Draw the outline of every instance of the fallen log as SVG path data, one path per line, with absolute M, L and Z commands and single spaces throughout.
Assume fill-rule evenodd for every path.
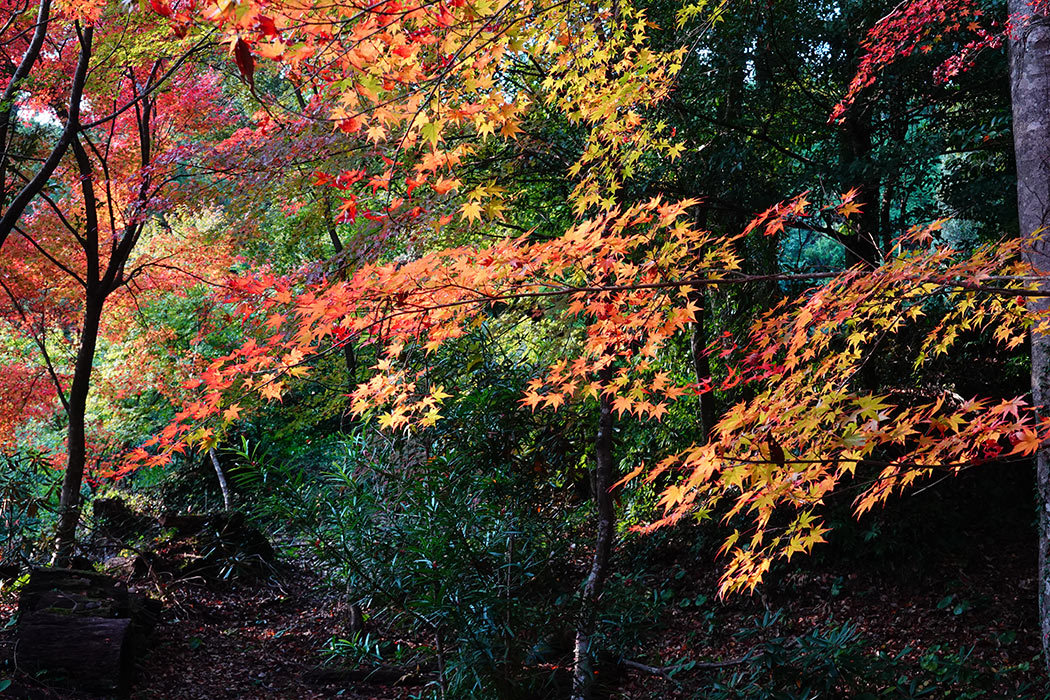
M 50 682 L 89 692 L 125 694 L 129 688 L 136 655 L 144 650 L 147 637 L 157 620 L 160 610 L 159 602 L 129 592 L 122 582 L 94 571 L 70 569 L 39 568 L 33 570 L 21 593 L 19 604 L 19 617 L 12 654 L 16 668 L 31 672 L 46 672 Z

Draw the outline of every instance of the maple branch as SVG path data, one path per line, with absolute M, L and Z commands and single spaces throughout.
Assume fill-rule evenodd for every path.
M 977 466 L 973 461 L 934 463 L 922 464 L 914 461 L 898 460 L 884 460 L 858 457 L 854 458 L 829 457 L 822 459 L 798 459 L 794 458 L 776 459 L 752 459 L 740 457 L 722 456 L 718 458 L 726 462 L 744 465 L 780 466 L 789 465 L 838 464 L 854 464 L 860 466 L 888 467 L 893 466 L 918 469 L 957 471 Z M 1022 461 L 1029 458 L 1021 456 L 1015 457 L 1009 455 L 985 460 L 980 464 L 995 463 L 1006 463 Z M 895 477 L 885 477 L 879 476 L 872 479 L 873 483 L 877 481 Z
M 139 141 L 141 180 L 137 194 L 130 206 L 132 210 L 128 214 L 129 221 L 125 224 L 123 234 L 118 240 L 115 235 L 111 242 L 111 253 L 103 283 L 103 289 L 112 290 L 120 281 L 125 267 L 145 225 L 142 212 L 148 199 L 151 181 L 149 170 L 152 153 L 152 126 L 154 103 L 148 96 L 149 89 L 155 85 L 160 64 L 159 60 L 154 62 L 144 88 L 140 93 L 133 72 L 129 68 L 129 76 L 134 90 L 143 97 L 140 103 L 136 103 L 135 112 Z
M 50 262 L 73 279 L 86 289 L 87 285 L 83 278 L 72 269 L 58 259 L 44 248 L 22 228 L 16 225 L 14 230 L 28 242 L 42 255 Z
M 114 209 L 114 199 L 111 186 L 111 178 L 108 165 L 108 153 L 114 137 L 114 129 L 111 129 L 106 143 L 105 154 L 101 153 L 89 135 L 85 133 L 83 139 L 99 161 L 102 172 L 105 189 L 105 196 L 111 243 L 111 260 L 113 247 L 115 244 L 115 235 L 117 224 Z M 87 177 L 82 170 L 81 175 L 82 179 Z
M 80 141 L 79 137 L 74 137 L 70 143 L 78 167 L 79 177 L 84 204 L 84 212 L 86 220 L 83 249 L 86 257 L 86 288 L 89 295 L 97 289 L 100 279 L 98 239 L 99 235 L 99 228 L 97 206 L 97 200 L 93 185 L 93 173 L 88 155 Z
M 77 227 L 73 225 L 62 210 L 48 192 L 45 188 L 39 194 L 40 199 L 50 206 L 52 211 L 58 218 L 60 222 L 82 246 L 86 244 Z M 25 175 L 18 171 L 14 172 L 21 178 L 24 183 L 30 181 Z
M 768 135 L 764 129 L 754 129 L 747 125 L 730 123 L 694 110 L 689 110 L 687 115 L 691 118 L 699 117 L 710 124 L 741 133 L 748 137 L 753 138 L 765 143 L 783 155 L 801 163 L 814 167 L 821 167 L 822 164 L 811 159 L 784 146 Z M 674 100 L 672 104 L 684 115 L 686 114 L 684 106 Z
M 137 95 L 127 103 L 105 116 L 83 126 L 83 130 L 89 130 L 107 122 L 114 120 L 123 113 L 132 108 L 140 101 L 158 89 L 165 82 L 195 53 L 205 47 L 207 40 L 217 31 L 212 28 L 202 39 L 180 56 L 168 70 L 154 83 L 148 89 Z
M 149 267 L 156 267 L 177 272 L 209 286 L 220 289 L 234 290 L 234 287 L 219 282 L 215 282 L 195 273 L 174 265 L 167 264 L 157 261 L 150 261 L 135 267 L 128 276 L 126 282 L 128 282 L 142 274 L 145 269 Z M 176 256 L 172 255 L 166 257 L 170 258 Z
M 734 659 L 718 662 L 689 662 L 685 661 L 675 664 L 659 667 L 648 665 L 625 658 L 620 658 L 620 664 L 628 668 L 660 677 L 668 681 L 675 682 L 670 674 L 683 670 L 714 670 L 744 664 L 751 658 L 750 653 Z
M 19 8 L 13 8 L 8 19 L 0 29 L 0 37 L 13 26 L 21 13 L 28 9 L 28 2 L 23 2 Z M 24 35 L 29 28 L 35 29 L 41 24 L 39 20 L 33 25 L 17 32 L 14 36 L 2 42 L 2 45 L 6 46 L 12 44 Z M 10 57 L 4 56 L 7 67 L 13 70 L 17 68 L 13 61 Z
M 46 346 L 44 335 L 46 331 L 42 315 L 40 333 L 31 332 L 30 337 L 41 352 L 45 362 L 45 366 L 55 387 L 57 395 L 68 415 L 69 409 L 69 402 L 64 392 L 63 387 Z M 1 275 L 0 278 L 0 285 L 23 320 L 27 327 L 32 327 L 27 312 L 19 299 L 14 294 Z
M 379 327 L 388 322 L 405 316 L 418 315 L 437 310 L 497 302 L 507 302 L 521 299 L 557 297 L 581 293 L 602 293 L 626 291 L 681 288 L 695 286 L 719 286 L 729 284 L 747 284 L 756 282 L 828 279 L 839 276 L 842 272 L 817 272 L 810 273 L 753 275 L 719 278 L 691 278 L 661 282 L 626 285 L 568 287 L 560 289 L 503 294 L 481 295 L 471 298 L 430 305 L 411 303 L 406 299 L 400 303 L 401 309 L 387 312 L 377 316 L 365 326 L 325 349 L 313 354 L 312 357 L 319 357 L 343 348 L 346 343 L 372 329 Z M 1007 288 L 989 288 L 942 281 L 935 283 L 942 287 L 962 289 L 966 291 L 1014 294 L 1020 294 L 1024 291 Z M 473 291 L 460 285 L 449 284 L 439 287 L 419 289 L 418 294 L 431 294 L 442 289 L 458 288 Z M 307 358 L 278 371 L 273 377 L 285 376 L 288 369 L 305 365 Z M 1032 290 L 1026 296 L 1050 296 L 1050 292 L 1040 292 Z M 249 374 L 273 374 L 273 369 L 260 369 Z M 208 282 L 214 286 L 222 286 Z
M 81 48 L 70 91 L 67 121 L 62 133 L 47 159 L 31 180 L 18 193 L 0 219 L 0 248 L 30 203 L 43 189 L 73 141 L 80 127 L 79 122 L 81 104 L 91 52 L 93 29 L 90 25 L 82 31 L 78 20 L 75 24 Z
M 8 84 L 0 100 L 0 206 L 2 206 L 6 191 L 6 175 L 9 150 L 9 133 L 11 126 L 10 116 L 14 110 L 14 96 L 21 82 L 28 76 L 40 53 L 47 32 L 51 0 L 41 0 L 32 38 L 19 64 L 14 71 Z M 14 21 L 16 14 L 14 12 L 9 20 L 9 24 Z

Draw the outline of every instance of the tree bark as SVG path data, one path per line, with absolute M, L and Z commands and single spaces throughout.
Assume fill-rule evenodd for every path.
M 597 619 L 598 603 L 608 574 L 615 526 L 614 506 L 611 491 L 614 482 L 613 433 L 613 418 L 612 397 L 602 394 L 600 401 L 600 412 L 598 432 L 595 443 L 596 461 L 594 477 L 594 487 L 597 512 L 597 527 L 595 548 L 590 572 L 584 586 L 575 641 L 572 691 L 571 700 L 586 700 L 590 699 L 594 678 L 594 661 L 593 636 Z
M 68 397 L 67 464 L 60 493 L 59 522 L 56 534 L 54 558 L 52 564 L 57 567 L 66 567 L 74 550 L 76 529 L 79 522 L 81 501 L 80 492 L 87 460 L 86 449 L 86 407 L 101 321 L 104 297 L 89 297 L 86 304 L 74 374 Z
M 232 500 L 226 477 L 219 461 L 217 451 L 213 448 L 209 448 L 208 453 L 210 459 L 217 476 L 218 481 L 223 499 L 224 506 L 224 510 L 229 511 L 232 507 Z
M 1050 27 L 1047 14 L 1035 14 L 1030 21 L 1020 21 L 1008 43 L 1010 62 L 1014 144 L 1016 157 L 1018 210 L 1021 236 L 1030 238 L 1025 257 L 1039 275 L 1050 275 L 1050 244 L 1040 232 L 1050 221 Z M 1050 445 L 1044 443 L 1036 454 L 1036 483 L 1038 516 L 1038 596 L 1044 664 L 1050 672 Z M 1050 394 L 1050 335 L 1032 333 L 1031 341 L 1031 380 L 1034 406 L 1044 415 Z M 1011 17 L 1018 18 L 1034 14 L 1028 0 L 1009 0 L 1008 7 Z M 1046 312 L 1050 304 L 1049 298 L 1030 297 L 1029 308 L 1036 312 Z M 1039 290 L 1050 293 L 1050 284 L 1042 280 Z
M 329 195 L 326 191 L 323 198 L 326 228 L 333 247 L 335 257 L 339 258 L 343 255 L 345 247 L 338 233 Z M 357 361 L 355 345 L 352 340 L 348 338 L 343 343 L 342 348 L 347 377 L 347 390 L 349 396 L 357 386 Z M 347 433 L 353 423 L 349 418 L 352 414 L 350 407 L 350 400 L 348 396 L 346 407 L 343 412 L 340 421 L 340 428 L 341 432 Z M 346 260 L 338 259 L 339 275 L 341 279 L 347 279 Z
M 844 189 L 856 186 L 858 190 L 857 198 L 862 204 L 862 210 L 852 221 L 853 229 L 839 238 L 845 249 L 845 261 L 848 267 L 861 264 L 871 268 L 879 263 L 880 185 L 878 176 L 874 174 L 871 159 L 873 150 L 872 131 L 867 106 L 856 105 L 846 115 L 840 131 L 840 161 L 845 180 L 842 184 Z

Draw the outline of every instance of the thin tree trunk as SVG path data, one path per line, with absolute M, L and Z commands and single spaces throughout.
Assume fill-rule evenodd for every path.
M 612 397 L 602 394 L 600 401 L 600 412 L 598 432 L 596 439 L 596 461 L 594 477 L 594 487 L 597 512 L 597 527 L 595 548 L 590 571 L 584 585 L 580 614 L 575 640 L 572 700 L 586 700 L 590 697 L 594 679 L 594 659 L 593 638 L 598 610 L 598 602 L 608 575 L 615 525 L 614 506 L 611 491 L 614 482 L 613 435 L 613 418 Z
M 848 267 L 860 264 L 870 267 L 877 266 L 879 259 L 880 189 L 878 176 L 873 173 L 874 168 L 871 162 L 873 147 L 870 119 L 867 107 L 857 104 L 846 116 L 840 132 L 840 155 L 841 169 L 849 179 L 843 183 L 843 188 L 857 186 L 858 198 L 863 205 L 861 212 L 853 220 L 854 230 L 839 237 L 845 249 L 845 260 Z
M 336 257 L 342 256 L 345 248 L 337 230 L 329 195 L 326 191 L 322 196 L 325 213 L 325 223 Z M 353 392 L 357 385 L 357 360 L 355 346 L 352 340 L 348 339 L 343 342 L 342 348 L 347 377 L 347 388 L 348 394 Z M 350 410 L 350 401 L 348 397 L 347 404 L 340 419 L 340 431 L 347 433 L 352 422 L 347 419 L 353 414 Z M 338 261 L 340 279 L 347 279 L 347 273 L 345 267 L 345 260 Z
M 706 351 L 707 337 L 705 325 L 706 313 L 706 302 L 702 291 L 694 291 L 690 296 L 690 301 L 700 307 L 695 316 L 690 335 L 690 350 L 693 367 L 697 383 L 701 386 L 711 386 L 711 373 L 709 357 Z M 708 392 L 698 395 L 700 415 L 701 431 L 706 441 L 710 435 L 714 425 L 716 413 L 714 405 L 714 397 L 713 388 L 709 388 Z
M 59 522 L 56 535 L 53 565 L 59 567 L 68 566 L 76 542 L 76 531 L 80 516 L 80 492 L 87 460 L 86 449 L 86 407 L 100 326 L 104 297 L 89 297 L 85 309 L 73 379 L 70 387 L 68 400 L 69 406 L 67 440 L 67 464 L 60 493 Z
M 218 481 L 223 499 L 224 506 L 224 510 L 229 511 L 232 509 L 232 500 L 226 477 L 219 461 L 217 451 L 213 448 L 209 448 L 208 453 L 210 459 L 217 476 Z
M 1008 44 L 1010 59 L 1014 143 L 1016 156 L 1018 209 L 1021 235 L 1030 238 L 1050 222 L 1050 28 L 1046 14 L 1036 14 L 1030 22 L 1020 21 Z M 1050 446 L 1044 443 L 1038 451 L 1036 459 L 1036 487 L 1038 502 L 1038 595 L 1044 664 L 1050 672 Z M 1050 392 L 1050 335 L 1033 334 L 1031 338 L 1031 380 L 1034 405 L 1045 415 Z M 1026 259 L 1040 276 L 1050 274 L 1050 242 L 1033 238 L 1026 252 Z M 1011 16 L 1017 18 L 1034 13 L 1027 0 L 1009 0 L 1008 7 Z M 1050 299 L 1034 297 L 1029 303 L 1030 310 L 1044 313 L 1050 305 Z M 1041 291 L 1050 291 L 1050 284 L 1042 281 Z

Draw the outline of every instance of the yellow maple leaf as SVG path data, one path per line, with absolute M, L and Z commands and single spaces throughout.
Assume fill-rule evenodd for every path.
M 482 205 L 476 201 L 469 201 L 471 202 L 464 203 L 461 208 L 462 217 L 468 221 L 481 221 Z
M 283 395 L 284 387 L 284 383 L 279 381 L 273 381 L 264 384 L 260 390 L 260 394 L 266 399 L 280 401 Z

